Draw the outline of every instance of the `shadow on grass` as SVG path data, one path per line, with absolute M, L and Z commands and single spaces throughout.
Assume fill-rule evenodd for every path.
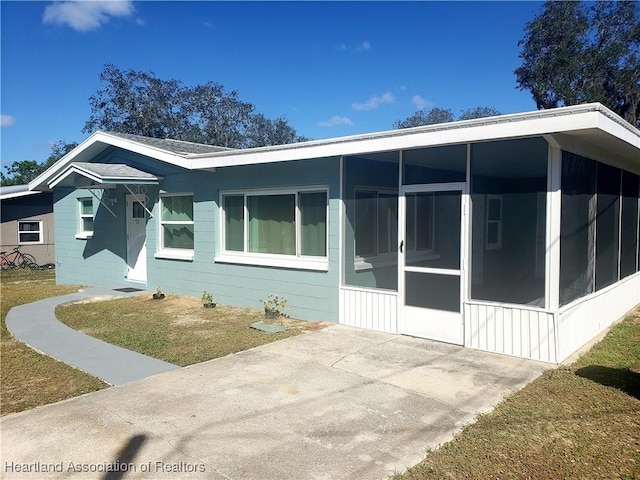
M 620 390 L 633 397 L 640 400 L 640 374 L 628 368 L 614 368 L 595 365 L 590 365 L 579 369 L 575 373 L 579 376 L 593 381 L 605 386 L 613 387 Z

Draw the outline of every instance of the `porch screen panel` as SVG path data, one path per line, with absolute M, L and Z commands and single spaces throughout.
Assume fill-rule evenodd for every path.
M 543 138 L 523 139 L 472 144 L 471 156 L 472 196 L 472 258 L 470 263 L 472 271 L 471 299 L 540 306 L 545 305 L 545 257 L 548 144 Z
M 254 253 L 283 254 L 296 255 L 295 216 L 295 194 L 286 194 L 284 195 L 263 195 L 247 197 L 248 223 L 248 251 Z
M 622 173 L 622 201 L 621 224 L 621 232 L 620 273 L 620 278 L 626 277 L 636 272 L 638 267 L 638 198 L 640 194 L 640 177 L 624 170 Z
M 565 305 L 576 299 L 586 295 L 594 291 L 595 252 L 595 228 L 596 208 L 595 201 L 596 179 L 596 162 L 581 156 L 568 152 L 562 151 L 561 191 L 561 227 L 560 250 L 560 304 Z
M 597 203 L 596 230 L 596 248 L 595 281 L 596 291 L 614 283 L 618 280 L 619 244 L 620 198 L 621 178 L 621 170 L 598 162 L 597 171 L 596 191 Z
M 466 182 L 467 148 L 466 144 L 448 146 L 405 150 L 402 152 L 403 156 L 403 185 L 428 184 L 437 183 Z
M 343 284 L 350 286 L 397 290 L 398 282 L 398 203 L 399 151 L 345 157 L 343 163 L 343 195 L 345 207 L 343 218 Z
M 327 214 L 327 192 L 301 192 L 299 195 L 299 205 L 301 220 L 301 254 L 305 256 L 326 256 Z
M 225 227 L 225 249 L 229 251 L 244 251 L 244 195 L 230 195 L 224 197 Z

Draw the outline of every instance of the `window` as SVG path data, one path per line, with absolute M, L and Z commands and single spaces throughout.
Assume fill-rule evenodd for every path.
M 355 244 L 356 263 L 364 258 L 392 253 L 395 257 L 395 250 L 397 243 L 397 193 L 391 192 L 356 189 L 355 194 L 355 230 L 354 234 Z
M 77 238 L 83 238 L 81 239 L 91 238 L 94 230 L 94 219 L 93 198 L 78 198 L 79 206 L 79 222 Z
M 18 240 L 19 244 L 34 244 L 43 242 L 42 235 L 42 221 L 18 221 Z
M 223 193 L 222 198 L 223 252 L 215 261 L 279 266 L 296 268 L 327 269 L 327 191 L 315 189 L 277 190 L 260 190 L 238 193 Z
M 177 257 L 181 257 L 186 254 L 188 258 L 192 258 L 194 244 L 193 196 L 189 194 L 187 195 L 166 195 L 161 197 L 160 202 L 161 213 L 160 220 L 160 238 L 161 256 Z
M 486 236 L 486 249 L 489 250 L 500 249 L 502 244 L 502 196 L 491 195 L 487 195 L 487 201 Z

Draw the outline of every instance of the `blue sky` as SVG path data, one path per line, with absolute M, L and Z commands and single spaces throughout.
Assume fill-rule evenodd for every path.
M 81 131 L 90 114 L 88 98 L 100 88 L 99 74 L 108 62 L 124 70 L 152 71 L 163 79 L 178 79 L 188 85 L 215 81 L 229 90 L 238 90 L 240 99 L 253 103 L 258 111 L 272 118 L 284 116 L 299 134 L 316 139 L 392 129 L 393 121 L 405 118 L 423 107 L 451 108 L 455 114 L 473 106 L 492 106 L 506 114 L 536 109 L 530 93 L 517 90 L 513 70 L 520 66 L 518 40 L 522 38 L 525 24 L 540 10 L 541 2 L 149 2 L 24 2 L 1 1 L 1 157 L 3 166 L 18 160 L 46 160 L 53 141 L 81 141 L 88 136 Z

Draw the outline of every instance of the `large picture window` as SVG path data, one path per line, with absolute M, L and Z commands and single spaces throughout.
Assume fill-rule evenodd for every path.
M 194 227 L 193 204 L 193 197 L 191 194 L 179 195 L 168 195 L 162 196 L 160 200 L 161 206 L 160 231 L 161 242 L 160 243 L 162 250 L 194 250 Z
M 292 266 L 287 261 L 287 257 L 302 261 L 306 258 L 312 261 L 321 259 L 321 264 L 317 264 L 318 269 L 326 268 L 327 248 L 327 215 L 328 197 L 326 189 L 310 189 L 280 190 L 260 190 L 244 192 L 231 192 L 222 194 L 222 223 L 224 227 L 222 257 L 217 260 L 224 260 L 230 256 L 243 256 L 248 263 L 269 264 L 276 266 Z M 308 268 L 315 268 L 309 264 Z

